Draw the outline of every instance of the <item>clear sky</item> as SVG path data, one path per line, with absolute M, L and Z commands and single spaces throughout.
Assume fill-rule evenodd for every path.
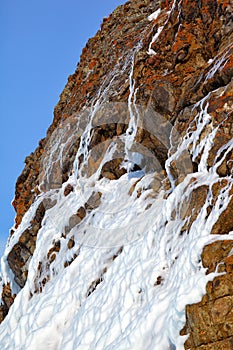
M 104 17 L 109 15 L 115 7 L 126 2 L 125 0 L 43 0 L 38 1 L 32 0 L 2 0 L 0 6 L 0 38 L 1 42 L 0 87 L 1 120 L 0 159 L 1 168 L 0 175 L 0 254 L 1 256 L 10 230 L 14 223 L 14 211 L 11 205 L 14 194 L 15 183 L 24 166 L 24 160 L 36 147 L 40 139 L 44 137 L 53 117 L 53 110 L 66 83 L 68 76 L 74 72 L 82 50 L 87 40 L 97 32 Z

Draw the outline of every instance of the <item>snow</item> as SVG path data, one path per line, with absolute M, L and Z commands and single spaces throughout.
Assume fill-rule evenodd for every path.
M 200 301 L 205 292 L 206 283 L 219 273 L 206 274 L 201 262 L 201 254 L 204 246 L 216 240 L 233 239 L 233 233 L 226 235 L 210 235 L 213 226 L 228 205 L 233 181 L 231 177 L 226 177 L 227 183 L 221 190 L 212 211 L 207 216 L 207 209 L 213 200 L 212 185 L 220 180 L 216 170 L 233 146 L 230 141 L 217 152 L 213 167 L 207 168 L 207 160 L 210 148 L 218 128 L 213 127 L 205 98 L 194 106 L 198 112 L 186 136 L 173 146 L 166 164 L 166 168 L 172 187 L 170 191 L 166 191 L 161 184 L 160 189 L 153 190 L 154 173 L 145 167 L 138 171 L 132 171 L 132 163 L 151 163 L 143 149 L 134 150 L 136 133 L 141 121 L 141 112 L 136 103 L 137 88 L 133 79 L 135 53 L 139 46 L 127 58 L 124 69 L 129 73 L 130 93 L 126 108 L 128 112 L 128 128 L 125 135 L 109 140 L 94 173 L 89 176 L 84 172 L 90 161 L 89 147 L 96 115 L 107 106 L 108 92 L 114 81 L 116 72 L 107 77 L 91 107 L 81 116 L 74 115 L 70 120 L 64 121 L 51 137 L 42 162 L 41 189 L 46 188 L 27 212 L 20 226 L 11 238 L 1 262 L 1 275 L 4 283 L 10 282 L 13 290 L 17 295 L 8 315 L 0 326 L 0 341 L 2 350 L 39 350 L 43 349 L 58 350 L 94 349 L 99 350 L 127 350 L 165 350 L 170 349 L 183 350 L 186 337 L 179 334 L 185 323 L 185 305 Z M 13 282 L 13 277 L 7 263 L 7 255 L 31 221 L 40 203 L 49 198 L 57 204 L 47 210 L 37 237 L 36 249 L 30 261 L 26 285 L 20 290 Z M 177 186 L 170 170 L 171 162 L 179 160 L 184 151 L 189 149 L 193 160 L 200 157 L 198 172 L 185 174 L 184 180 Z M 82 137 L 71 175 L 66 183 L 54 183 L 53 172 L 61 166 L 65 153 L 74 142 L 77 135 Z M 113 158 L 122 145 L 125 158 L 124 165 L 128 172 L 115 181 L 99 177 L 103 164 Z M 207 197 L 189 231 L 183 229 L 189 220 L 189 199 L 193 192 L 203 186 L 210 188 Z M 71 216 L 84 206 L 93 194 L 101 193 L 100 203 L 87 211 L 86 216 L 78 225 L 67 230 Z M 47 253 L 58 240 L 61 248 L 54 261 L 48 262 Z M 67 183 L 74 185 L 74 190 L 66 198 L 63 193 Z M 73 237 L 75 245 L 68 250 L 67 243 Z M 161 26 L 152 41 L 157 39 L 162 30 Z M 44 286 L 43 278 L 49 280 Z M 153 19 L 160 13 L 153 13 Z M 38 265 L 42 268 L 38 274 Z M 219 154 L 224 154 L 220 161 Z M 83 162 L 79 160 L 82 154 Z
M 156 52 L 151 48 L 153 43 L 157 40 L 161 33 L 164 27 L 165 26 L 160 26 L 155 34 L 152 39 L 149 45 L 148 54 L 151 55 L 156 55 Z
M 175 344 L 178 349 L 182 349 L 183 339 L 179 335 L 179 331 L 182 327 L 184 322 L 184 308 L 187 303 L 199 301 L 205 290 L 206 282 L 213 278 L 213 274 L 206 276 L 205 272 L 200 263 L 200 253 L 203 246 L 215 237 L 209 237 L 210 230 L 217 217 L 213 214 L 208 223 L 203 220 L 207 204 L 203 208 L 199 216 L 193 225 L 189 235 L 180 239 L 179 234 L 183 223 L 178 216 L 171 222 L 171 211 L 177 206 L 173 204 L 184 194 L 187 182 L 175 189 L 174 194 L 166 200 L 158 198 L 147 212 L 144 211 L 144 221 L 139 222 L 131 221 L 125 232 L 132 226 L 139 232 L 143 231 L 142 238 L 124 247 L 122 252 L 112 263 L 110 261 L 115 249 L 96 248 L 82 246 L 78 258 L 67 268 L 60 271 L 58 260 L 54 264 L 53 268 L 57 270 L 55 275 L 45 287 L 42 293 L 29 300 L 29 291 L 33 289 L 34 272 L 29 274 L 27 283 L 23 290 L 19 293 L 9 315 L 1 327 L 1 339 L 2 349 L 9 349 L 9 336 L 11 336 L 12 349 L 40 349 L 44 347 L 51 349 L 116 349 L 167 349 L 171 344 Z M 42 257 L 44 247 L 55 228 L 43 225 L 38 241 L 39 245 L 31 263 L 32 268 Z M 97 279 L 104 266 L 108 266 L 103 281 L 89 297 L 85 296 L 91 281 Z M 216 180 L 211 176 L 204 181 L 200 176 L 200 181 L 198 185 L 211 183 Z M 154 286 L 158 276 L 162 276 L 163 281 L 161 285 Z M 117 222 L 126 220 L 122 212 Z M 225 198 L 221 199 L 221 203 L 227 203 L 228 198 L 225 192 Z M 139 208 L 131 206 L 132 213 Z M 63 249 L 59 254 L 68 254 Z M 231 239 L 225 235 L 222 239 Z M 110 182 L 113 189 L 115 182 Z M 54 219 L 59 219 L 59 212 Z M 122 187 L 122 195 L 126 191 Z M 115 219 L 110 222 L 114 225 Z M 169 224 L 165 223 L 169 218 Z
M 160 7 L 159 9 L 158 9 L 149 16 L 148 19 L 150 21 L 156 20 L 158 17 L 161 11 Z

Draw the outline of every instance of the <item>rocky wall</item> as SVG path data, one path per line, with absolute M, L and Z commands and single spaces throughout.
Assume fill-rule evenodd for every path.
M 133 0 L 119 7 L 107 18 L 103 22 L 95 37 L 89 40 L 81 55 L 80 61 L 74 74 L 70 76 L 54 112 L 54 120 L 48 130 L 46 138 L 40 141 L 38 148 L 25 161 L 25 167 L 16 184 L 15 198 L 13 204 L 16 211 L 15 228 L 19 226 L 24 215 L 40 192 L 39 177 L 41 170 L 41 159 L 52 134 L 61 121 L 90 107 L 98 94 L 100 88 L 108 85 L 110 80 L 114 78 L 107 101 L 127 103 L 130 92 L 129 79 L 129 66 L 124 63 L 129 59 L 129 54 L 135 51 L 133 76 L 137 90 L 136 102 L 146 109 L 151 108 L 175 125 L 180 135 L 185 135 L 197 112 L 197 102 L 204 98 L 211 119 L 212 127 L 219 126 L 208 159 L 208 167 L 213 166 L 218 151 L 233 137 L 233 93 L 232 84 L 233 66 L 232 61 L 233 23 L 232 4 L 230 0 L 196 0 L 165 1 Z M 226 350 L 233 348 L 233 314 L 232 256 L 229 256 L 232 248 L 232 242 L 223 240 L 205 247 L 202 256 L 203 264 L 208 274 L 218 268 L 223 274 L 208 283 L 205 295 L 200 303 L 186 306 L 186 325 L 180 334 L 191 334 L 185 344 L 185 349 Z M 19 243 L 14 246 L 8 257 L 8 263 L 14 274 L 16 283 L 22 288 L 27 278 L 27 265 L 35 249 L 36 237 L 44 214 L 43 203 L 31 223 L 31 227 L 22 234 Z M 162 148 L 158 141 L 146 133 L 143 128 L 137 132 L 136 141 L 148 148 L 157 155 L 164 168 L 167 157 L 167 150 Z M 213 228 L 212 234 L 228 234 L 233 228 L 232 214 L 233 204 L 232 200 Z M 122 135 L 125 131 L 125 126 L 116 125 L 96 130 L 92 142 L 93 148 L 99 141 L 103 142 L 113 135 Z M 9 286 L 5 286 L 3 293 L 4 305 L 1 306 L 0 321 L 4 318 L 13 300 Z M 217 170 L 220 178 L 232 175 L 232 151 Z M 74 147 L 68 152 L 63 171 L 62 183 L 67 180 L 79 140 Z M 119 171 L 119 164 L 115 163 L 104 167 L 102 175 L 114 180 L 122 175 Z M 205 190 L 193 197 L 193 207 L 197 214 Z M 185 173 L 197 171 L 200 162 L 198 158 L 193 161 L 191 169 L 185 169 Z M 171 164 L 177 183 L 186 175 L 176 173 L 175 164 Z M 147 17 L 160 8 L 160 11 L 156 19 L 149 21 Z M 218 182 L 213 189 L 217 194 L 222 183 Z M 159 31 L 159 40 L 153 39 Z

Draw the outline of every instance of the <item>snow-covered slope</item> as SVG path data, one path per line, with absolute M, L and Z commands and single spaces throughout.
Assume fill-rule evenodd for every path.
M 187 336 L 181 336 L 180 332 L 186 323 L 185 305 L 200 302 L 206 291 L 206 283 L 225 273 L 216 270 L 208 274 L 203 266 L 201 256 L 204 246 L 218 240 L 233 240 L 233 232 L 218 233 L 213 230 L 231 203 L 233 179 L 229 172 L 220 173 L 219 169 L 227 162 L 228 166 L 233 161 L 228 159 L 233 147 L 232 139 L 226 139 L 212 155 L 217 136 L 225 122 L 230 120 L 230 101 L 226 100 L 222 120 L 211 114 L 211 106 L 220 97 L 228 96 L 231 86 L 217 88 L 183 110 L 175 122 L 136 99 L 142 87 L 137 81 L 137 57 L 143 49 L 143 37 L 139 39 L 115 68 L 106 74 L 89 106 L 62 119 L 51 133 L 40 161 L 39 194 L 24 216 L 21 223 L 10 238 L 1 262 L 2 286 L 10 284 L 11 292 L 17 296 L 6 317 L 0 326 L 0 339 L 1 349 L 41 350 L 112 349 L 154 350 L 183 349 Z M 30 230 L 36 214 L 41 205 L 45 208 L 43 219 L 37 234 L 35 250 L 22 267 L 25 272 L 25 283 L 18 283 L 9 264 L 9 256 L 25 231 Z M 129 90 L 127 101 L 111 101 L 112 91 L 122 75 L 127 77 Z M 208 65 L 205 81 L 212 78 L 223 66 L 226 53 L 221 60 L 216 56 Z M 174 8 L 175 2 L 169 11 L 162 9 L 150 14 L 148 22 L 157 20 L 161 15 L 165 26 Z M 62 177 L 64 164 L 72 147 L 76 150 L 65 182 Z M 151 46 L 163 32 L 163 27 L 159 26 L 158 32 L 152 35 L 152 39 L 145 51 L 148 57 L 156 55 Z M 144 131 L 157 149 L 161 148 L 166 159 L 164 164 L 159 151 L 155 153 L 149 141 L 140 143 L 140 136 Z M 185 114 L 190 118 L 184 129 L 182 122 Z

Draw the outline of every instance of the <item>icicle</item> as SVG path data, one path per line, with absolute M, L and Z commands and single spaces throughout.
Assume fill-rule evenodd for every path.
M 212 78 L 215 74 L 217 71 L 221 71 L 224 67 L 227 62 L 226 56 L 227 54 L 227 50 L 221 57 L 220 59 L 217 59 L 217 63 L 216 61 L 213 66 L 208 73 L 207 77 L 206 75 L 206 80 L 208 80 Z
M 99 90 L 96 100 L 94 101 L 90 110 L 89 116 L 88 120 L 89 119 L 85 129 L 81 137 L 80 145 L 75 159 L 74 165 L 73 167 L 76 178 L 79 178 L 81 175 L 81 168 L 82 168 L 87 165 L 88 156 L 88 152 L 91 139 L 91 134 L 93 122 L 93 120 L 96 114 L 101 106 L 105 101 L 107 97 L 107 93 L 111 86 L 115 78 L 116 78 L 114 74 L 111 73 L 112 76 L 109 83 L 105 87 L 105 81 L 102 86 Z M 82 165 L 80 169 L 80 166 L 80 156 L 83 156 Z
M 226 158 L 226 156 L 230 153 L 233 148 L 233 139 L 232 139 L 229 141 L 219 149 L 215 158 L 214 165 L 212 169 L 213 172 L 216 172 L 219 166 L 223 163 Z M 230 161 L 233 162 L 233 160 Z M 224 151 L 224 155 L 223 153 Z M 220 157 L 221 155 L 221 159 Z
M 166 162 L 165 166 L 167 174 L 171 184 L 172 189 L 176 188 L 175 187 L 175 180 L 173 177 L 171 170 L 171 165 L 173 161 L 178 161 L 181 156 L 183 152 L 189 151 L 193 161 L 195 161 L 198 156 L 201 155 L 201 159 L 199 165 L 199 171 L 207 172 L 207 161 L 209 152 L 213 144 L 214 138 L 218 129 L 218 128 L 213 129 L 211 122 L 211 116 L 207 112 L 208 106 L 207 102 L 204 109 L 203 106 L 207 98 L 206 96 L 204 99 L 194 106 L 194 108 L 200 108 L 200 111 L 195 118 L 189 127 L 184 138 L 180 142 L 176 148 L 176 151 L 170 155 Z M 206 127 L 211 128 L 211 132 L 207 133 L 207 135 L 201 140 L 201 136 Z M 195 128 L 195 130 L 192 129 Z
M 149 55 L 156 55 L 156 52 L 151 48 L 154 42 L 157 40 L 161 33 L 164 27 L 165 26 L 160 26 L 155 34 L 152 39 L 149 45 L 148 52 Z
M 137 107 L 136 103 L 138 88 L 135 89 L 135 82 L 133 77 L 134 71 L 135 56 L 140 49 L 142 45 L 140 41 L 133 53 L 131 60 L 131 68 L 129 76 L 129 81 L 130 91 L 128 99 L 128 108 L 130 116 L 128 127 L 126 131 L 125 142 L 125 160 L 123 164 L 123 165 L 129 172 L 133 164 L 132 153 L 131 149 L 135 138 L 137 133 L 138 124 L 140 119 L 140 114 Z

